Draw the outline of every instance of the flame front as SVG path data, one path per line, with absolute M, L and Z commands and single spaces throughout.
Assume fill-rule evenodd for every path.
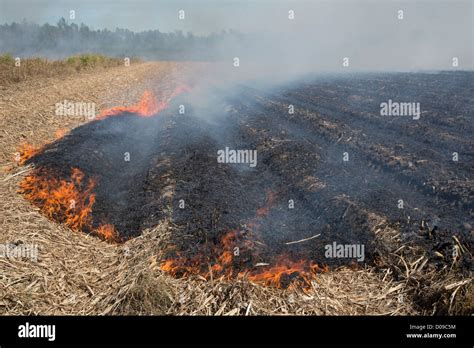
M 176 257 L 167 259 L 161 265 L 162 270 L 178 278 L 193 275 L 199 275 L 207 279 L 221 279 L 244 278 L 256 283 L 279 288 L 284 288 L 298 284 L 308 288 L 318 272 L 328 272 L 327 267 L 321 267 L 311 261 L 303 260 L 294 261 L 287 255 L 279 255 L 269 264 L 257 262 L 260 258 L 260 253 L 254 240 L 246 238 L 243 232 L 232 231 L 225 234 L 217 244 L 206 243 L 200 247 L 199 253 L 192 257 L 187 257 L 180 253 L 176 253 Z M 248 260 L 242 262 L 242 258 Z M 243 253 L 245 257 L 241 257 Z
M 167 102 L 158 102 L 153 92 L 149 91 L 145 91 L 141 99 L 138 103 L 128 107 L 124 106 L 120 106 L 104 110 L 100 115 L 96 117 L 96 120 L 104 119 L 110 116 L 115 116 L 119 115 L 123 113 L 133 113 L 143 117 L 149 117 L 155 115 L 159 112 L 167 107 Z
M 24 143 L 22 144 L 21 144 L 18 150 L 19 155 L 18 162 L 21 165 L 25 164 L 25 162 L 36 154 L 41 150 L 41 147 L 36 147 L 28 143 Z
M 40 168 L 35 170 L 20 183 L 19 193 L 23 194 L 26 199 L 36 206 L 40 208 L 40 211 L 50 219 L 65 224 L 73 230 L 78 231 L 90 232 L 107 241 L 113 242 L 119 239 L 113 225 L 109 224 L 100 224 L 95 230 L 93 225 L 92 212 L 93 206 L 96 200 L 94 189 L 96 185 L 96 180 L 91 178 L 86 180 L 83 172 L 77 168 L 72 168 L 69 179 L 60 179 L 50 170 Z
M 104 111 L 94 119 L 99 120 L 112 116 L 116 116 L 124 113 L 132 113 L 138 116 L 143 117 L 151 117 L 168 108 L 171 99 L 182 93 L 189 91 L 189 88 L 185 86 L 180 86 L 175 89 L 168 98 L 167 100 L 163 101 L 158 101 L 158 100 L 152 91 L 145 91 L 140 101 L 133 105 L 127 107 L 123 106 L 120 106 L 104 110 Z
M 101 224 L 96 230 L 96 234 L 102 238 L 107 241 L 114 241 L 118 239 L 118 237 L 117 233 L 113 224 Z
M 57 140 L 62 138 L 66 135 L 69 134 L 69 129 L 65 128 L 60 128 L 55 131 L 55 139 Z
M 91 212 L 95 201 L 95 195 L 93 191 L 96 184 L 95 180 L 90 179 L 84 182 L 84 173 L 80 170 L 72 167 L 70 180 L 58 179 L 51 170 L 41 169 L 36 169 L 20 183 L 20 192 L 31 202 L 39 208 L 41 212 L 51 219 L 65 224 L 74 230 L 82 230 L 86 228 L 91 228 L 92 224 Z
M 25 164 L 26 161 L 38 153 L 42 151 L 44 146 L 35 146 L 31 144 L 27 143 L 22 143 L 24 144 L 21 144 L 18 151 L 19 155 L 18 162 L 21 165 Z M 65 128 L 59 128 L 55 131 L 54 135 L 54 139 L 57 140 L 62 138 L 69 133 L 69 129 Z
M 268 215 L 271 209 L 276 204 L 276 194 L 268 190 L 266 204 L 256 211 L 256 217 L 246 225 L 252 231 L 231 231 L 226 233 L 216 242 L 208 241 L 202 244 L 195 256 L 186 256 L 181 252 L 174 252 L 176 256 L 166 259 L 161 265 L 162 270 L 176 277 L 182 277 L 192 275 L 199 275 L 207 279 L 220 278 L 224 279 L 245 278 L 256 283 L 281 288 L 298 285 L 308 288 L 311 284 L 311 280 L 315 278 L 316 273 L 328 271 L 327 267 L 321 267 L 311 261 L 305 260 L 292 260 L 291 256 L 285 254 L 273 256 L 271 262 L 266 264 L 264 254 L 264 245 L 257 237 L 260 219 Z

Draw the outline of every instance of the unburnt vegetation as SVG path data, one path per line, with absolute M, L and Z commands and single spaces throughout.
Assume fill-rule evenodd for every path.
M 9 53 L 5 53 L 0 56 L 0 85 L 5 86 L 9 84 L 22 82 L 37 78 L 64 76 L 73 75 L 78 73 L 103 69 L 120 66 L 125 64 L 124 59 L 113 58 L 98 54 L 83 54 L 69 57 L 63 60 L 51 60 L 44 58 L 23 58 L 15 57 Z M 128 60 L 136 64 L 139 60 L 135 58 Z

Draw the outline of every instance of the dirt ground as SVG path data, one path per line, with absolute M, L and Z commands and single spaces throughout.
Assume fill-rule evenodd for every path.
M 205 178 L 211 167 L 201 164 L 210 161 L 207 150 L 219 146 L 205 136 L 209 129 L 193 116 L 166 119 L 158 146 L 166 156 L 157 157 L 147 179 L 147 190 L 153 192 L 147 202 L 148 219 L 142 222 L 140 235 L 121 244 L 108 243 L 49 221 L 17 193 L 19 183 L 31 167 L 15 167 L 13 159 L 21 143 L 26 141 L 38 145 L 52 141 L 58 128 L 72 129 L 84 124 L 84 119 L 58 118 L 54 113 L 54 104 L 63 100 L 94 102 L 100 110 L 117 105 L 129 105 L 139 100 L 144 90 L 151 90 L 161 99 L 166 99 L 179 84 L 191 79 L 203 65 L 187 63 L 153 62 L 83 74 L 69 79 L 50 78 L 4 87 L 0 100 L 1 152 L 0 202 L 2 231 L 0 244 L 39 245 L 38 261 L 0 258 L 0 314 L 91 314 L 256 315 L 260 314 L 343 315 L 464 314 L 472 312 L 473 300 L 470 275 L 459 271 L 458 265 L 450 260 L 438 262 L 436 244 L 448 243 L 467 255 L 466 244 L 449 234 L 436 241 L 415 243 L 405 235 L 418 217 L 395 216 L 385 205 L 367 198 L 367 193 L 357 190 L 363 196 L 349 197 L 343 193 L 364 184 L 364 173 L 360 167 L 350 167 L 334 179 L 330 176 L 340 168 L 330 161 L 320 164 L 320 176 L 314 177 L 310 165 L 329 157 L 326 152 L 347 149 L 361 158 L 366 154 L 373 156 L 366 160 L 376 186 L 380 187 L 389 182 L 394 189 L 393 194 L 382 198 L 395 200 L 401 194 L 416 202 L 425 201 L 428 194 L 395 177 L 395 172 L 410 173 L 415 185 L 426 179 L 426 171 L 411 169 L 410 163 L 422 164 L 402 152 L 389 154 L 390 161 L 377 161 L 377 156 L 385 156 L 390 146 L 384 146 L 383 134 L 378 138 L 376 121 L 359 109 L 374 132 L 367 134 L 357 133 L 357 118 L 350 119 L 343 108 L 331 109 L 332 105 L 345 105 L 334 100 L 329 86 L 311 86 L 269 96 L 256 91 L 245 90 L 241 95 L 249 97 L 234 101 L 229 120 L 229 132 L 223 132 L 223 139 L 257 146 L 263 164 L 253 183 L 246 173 L 229 173 L 224 170 Z M 271 189 L 282 196 L 293 195 L 307 206 L 289 225 L 288 233 L 280 238 L 295 237 L 312 220 L 315 212 L 320 210 L 328 232 L 351 230 L 358 236 L 363 235 L 371 240 L 370 260 L 360 266 L 334 264 L 328 272 L 320 273 L 311 283 L 311 287 L 279 289 L 261 285 L 245 280 L 205 279 L 200 275 L 177 279 L 162 271 L 160 264 L 166 258 L 169 247 L 186 238 L 199 239 L 200 231 L 219 231 L 219 226 L 234 227 L 223 211 L 228 210 L 235 215 L 235 205 L 219 206 L 216 217 L 217 225 L 209 225 L 208 214 L 221 191 L 228 192 L 230 203 L 245 200 L 239 179 L 253 187 L 254 211 L 264 200 L 263 183 L 273 182 Z M 301 108 L 289 119 L 279 116 L 289 100 L 304 104 L 309 94 L 321 109 Z M 461 209 L 469 209 L 469 186 L 458 185 L 457 196 L 448 198 L 461 202 Z M 188 213 L 180 213 L 170 198 L 177 196 L 194 203 Z M 282 219 L 277 208 L 265 223 L 268 229 L 279 228 L 271 223 Z M 429 220 L 421 232 L 427 235 L 434 231 Z M 450 133 L 446 131 L 432 136 L 449 140 Z M 374 98 L 355 83 L 361 95 Z M 430 205 L 419 207 L 424 213 L 431 214 Z M 411 128 L 400 134 L 408 142 Z M 197 176 L 203 179 L 195 187 L 192 178 Z M 181 149 L 178 145 L 184 138 L 188 146 Z M 441 167 L 440 177 L 447 171 Z M 338 224 L 340 216 L 347 219 Z

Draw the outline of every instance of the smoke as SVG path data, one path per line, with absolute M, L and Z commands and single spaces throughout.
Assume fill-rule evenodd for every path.
M 180 53 L 192 59 L 220 60 L 232 64 L 234 58 L 238 56 L 240 62 L 239 77 L 291 77 L 311 72 L 330 71 L 343 71 L 343 59 L 347 57 L 350 71 L 371 70 L 450 70 L 453 57 L 458 57 L 460 69 L 473 69 L 473 23 L 472 2 L 467 0 L 431 1 L 252 1 L 245 0 L 227 1 L 202 0 L 198 1 L 128 1 L 124 0 L 95 2 L 70 0 L 66 1 L 45 0 L 33 1 L 4 0 L 1 5 L 0 24 L 25 19 L 30 22 L 55 24 L 59 18 L 64 17 L 70 23 L 84 23 L 95 29 L 108 29 L 123 28 L 138 32 L 157 30 L 164 32 L 184 31 L 205 38 L 211 45 L 198 44 L 185 36 L 173 44 L 177 52 L 172 52 L 174 47 L 169 47 L 157 57 L 152 52 L 141 50 L 128 41 L 121 50 L 109 49 L 112 55 L 128 54 L 153 58 L 175 58 Z M 56 52 L 101 50 L 101 45 L 94 44 L 89 47 L 84 38 L 72 37 L 65 42 L 59 37 Z M 216 34 L 224 30 L 231 30 L 242 35 L 225 35 L 216 40 Z M 0 48 L 3 52 L 8 48 L 0 40 Z M 75 11 L 75 19 L 69 19 L 71 9 Z M 29 43 L 27 34 L 19 39 Z M 184 11 L 183 17 L 179 17 L 180 10 Z M 39 53 L 48 54 L 46 48 Z

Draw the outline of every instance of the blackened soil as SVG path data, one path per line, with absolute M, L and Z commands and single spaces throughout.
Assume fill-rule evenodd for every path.
M 202 243 L 217 243 L 224 234 L 232 230 L 247 231 L 255 236 L 264 250 L 255 261 L 270 262 L 272 255 L 286 255 L 297 260 L 304 258 L 321 264 L 336 265 L 357 262 L 353 259 L 327 259 L 324 254 L 327 243 L 365 245 L 365 262 L 371 262 L 375 253 L 374 232 L 368 214 L 377 214 L 402 233 L 405 242 L 422 244 L 430 255 L 439 252 L 447 257 L 452 253 L 456 236 L 470 251 L 472 246 L 473 170 L 473 73 L 442 73 L 438 74 L 369 74 L 346 77 L 323 77 L 277 90 L 263 91 L 244 86 L 231 95 L 220 95 L 227 106 L 218 122 L 191 106 L 187 107 L 185 116 L 174 112 L 174 107 L 153 118 L 142 118 L 131 115 L 122 115 L 83 125 L 30 160 L 36 165 L 53 168 L 62 177 L 67 177 L 70 167 L 76 167 L 98 180 L 93 217 L 95 223 L 112 223 L 124 238 L 138 235 L 143 228 L 155 226 L 162 218 L 171 218 L 180 231 L 171 239 L 182 253 L 193 255 L 202 251 Z M 422 113 L 420 121 L 406 117 L 390 118 L 380 115 L 380 103 L 389 101 L 420 102 Z M 225 148 L 257 151 L 257 165 L 217 163 L 217 151 Z M 452 152 L 459 153 L 459 161 L 452 161 Z M 296 109 L 292 115 L 287 112 L 290 103 Z M 304 242 L 290 243 L 315 236 L 319 236 Z M 466 261 L 466 270 L 472 267 L 471 261 Z
M 95 190 L 96 198 L 92 214 L 95 229 L 101 224 L 113 224 L 123 240 L 138 235 L 141 228 L 141 222 L 147 217 L 143 215 L 142 206 L 147 202 L 144 190 L 149 166 L 152 158 L 156 152 L 157 139 L 161 137 L 163 120 L 159 118 L 144 118 L 125 114 L 120 116 L 110 117 L 101 121 L 88 123 L 73 130 L 70 134 L 47 146 L 44 150 L 29 161 L 37 167 L 47 168 L 56 173 L 58 178 L 67 179 L 71 176 L 71 168 L 78 168 L 86 175 L 85 180 L 93 179 L 97 181 Z

